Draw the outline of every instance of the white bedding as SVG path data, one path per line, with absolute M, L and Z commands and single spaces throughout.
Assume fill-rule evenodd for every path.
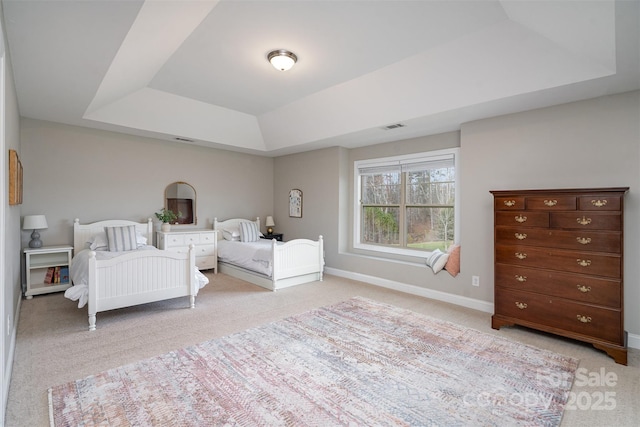
M 88 300 L 88 262 L 91 251 L 90 249 L 84 249 L 75 255 L 72 261 L 70 272 L 70 277 L 74 285 L 65 291 L 64 296 L 69 299 L 74 301 L 78 301 L 78 308 L 84 307 Z M 100 260 L 111 259 L 127 252 L 96 251 L 96 259 Z M 199 285 L 199 289 L 203 288 L 210 280 L 196 268 L 196 278 Z M 153 246 L 146 245 L 138 248 L 137 250 L 160 250 Z
M 248 269 L 264 275 L 270 277 L 272 276 L 272 247 L 273 241 L 266 239 L 260 239 L 255 242 L 246 242 L 223 240 L 218 240 L 218 260 L 224 262 Z M 276 242 L 276 244 L 282 244 L 285 242 Z

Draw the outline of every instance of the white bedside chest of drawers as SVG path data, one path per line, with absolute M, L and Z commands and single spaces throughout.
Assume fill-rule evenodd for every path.
M 159 249 L 185 253 L 187 252 L 190 244 L 196 245 L 196 266 L 201 270 L 214 269 L 217 275 L 217 231 L 204 229 L 190 229 L 186 230 L 164 232 L 160 231 L 157 232 L 157 245 Z

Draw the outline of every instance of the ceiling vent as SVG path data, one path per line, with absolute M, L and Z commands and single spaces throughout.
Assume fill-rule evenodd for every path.
M 397 124 L 392 124 L 384 127 L 381 129 L 387 130 L 391 130 L 404 127 L 407 126 L 401 123 L 395 123 Z
M 195 142 L 194 140 L 182 137 L 176 137 L 174 138 L 176 141 L 192 143 Z

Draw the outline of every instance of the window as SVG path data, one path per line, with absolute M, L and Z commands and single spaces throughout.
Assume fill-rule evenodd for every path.
M 413 155 L 371 160 L 355 161 L 354 170 L 356 196 L 354 246 L 356 248 L 417 256 L 424 256 L 432 250 L 439 249 L 445 251 L 455 241 L 456 221 L 456 206 L 455 202 L 456 180 L 456 159 L 459 149 L 451 149 Z

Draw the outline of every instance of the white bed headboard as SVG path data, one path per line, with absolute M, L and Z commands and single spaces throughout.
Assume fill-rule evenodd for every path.
M 80 221 L 77 217 L 74 221 L 74 254 L 76 254 L 80 251 L 87 248 L 87 240 L 93 235 L 99 233 L 104 232 L 104 227 L 135 225 L 137 230 L 145 237 L 147 238 L 148 245 L 153 245 L 153 222 L 152 218 L 148 218 L 147 222 L 143 223 L 137 223 L 133 221 L 125 220 L 106 220 L 88 224 L 80 224 Z
M 218 221 L 217 218 L 214 218 L 213 227 L 214 230 L 222 230 L 226 228 L 239 228 L 239 222 L 249 221 L 251 222 L 252 220 L 240 218 L 236 218 L 230 219 L 223 221 Z M 255 222 L 257 226 L 259 231 L 261 230 L 260 225 L 260 218 L 257 216 Z M 224 238 L 222 231 L 216 234 L 219 241 Z

